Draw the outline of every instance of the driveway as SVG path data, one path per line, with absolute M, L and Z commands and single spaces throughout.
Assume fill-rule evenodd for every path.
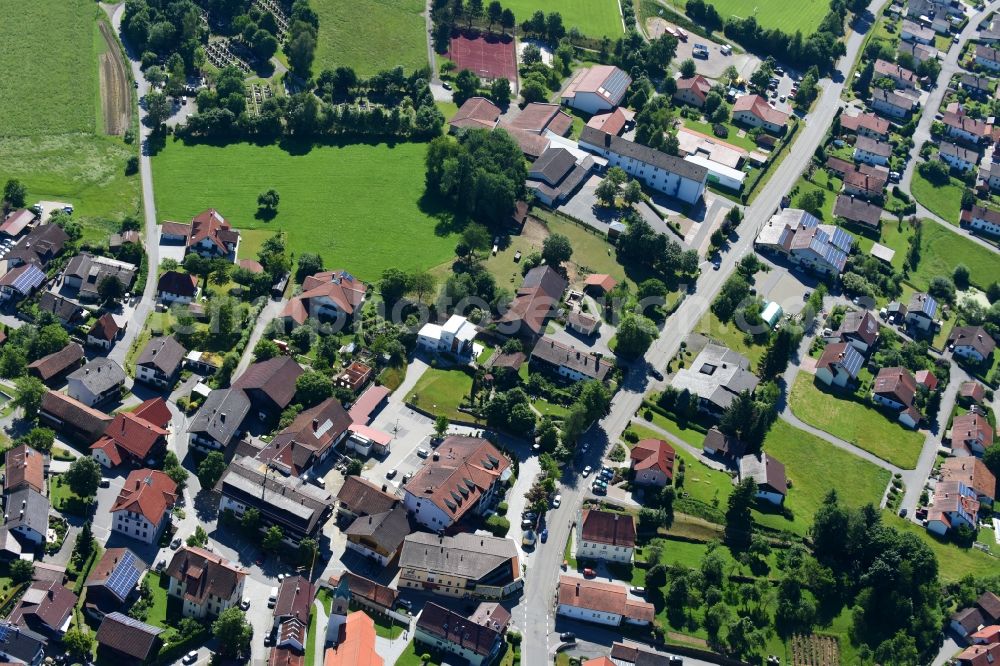
M 567 328 L 557 327 L 555 332 L 547 335 L 557 341 L 581 350 L 601 353 L 608 357 L 613 356 L 609 348 L 609 343 L 616 333 L 615 327 L 603 321 L 596 335 L 586 336 Z

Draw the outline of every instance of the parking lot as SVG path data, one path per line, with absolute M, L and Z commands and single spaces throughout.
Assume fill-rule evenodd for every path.
M 750 54 L 732 51 L 730 55 L 725 55 L 722 51 L 722 45 L 694 34 L 689 34 L 687 41 L 678 41 L 675 62 L 682 62 L 690 57 L 696 64 L 698 73 L 710 79 L 719 79 L 730 65 L 736 67 L 740 77 L 746 79 L 754 72 L 761 62 L 759 58 Z M 704 45 L 708 48 L 709 58 L 694 58 L 694 49 L 696 44 Z

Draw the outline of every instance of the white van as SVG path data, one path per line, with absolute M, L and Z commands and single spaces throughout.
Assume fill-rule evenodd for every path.
M 268 600 L 268 608 L 274 608 L 276 604 L 278 593 L 278 587 L 271 587 Z

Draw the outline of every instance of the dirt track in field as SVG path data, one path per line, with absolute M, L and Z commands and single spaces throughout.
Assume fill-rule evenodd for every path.
M 111 26 L 102 21 L 99 26 L 108 50 L 100 55 L 100 86 L 105 134 L 122 136 L 131 124 L 132 106 L 126 64 Z

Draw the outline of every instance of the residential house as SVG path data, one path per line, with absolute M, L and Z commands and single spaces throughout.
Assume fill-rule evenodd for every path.
M 991 357 L 996 347 L 996 343 L 991 335 L 981 326 L 956 326 L 949 335 L 948 344 L 954 355 L 975 363 L 982 363 Z
M 968 407 L 974 404 L 981 404 L 985 398 L 985 387 L 977 381 L 967 381 L 960 383 L 958 391 L 958 402 Z
M 879 336 L 879 323 L 870 310 L 849 310 L 844 315 L 841 325 L 836 334 L 840 341 L 848 343 L 862 353 L 867 355 L 876 346 Z
M 854 237 L 842 228 L 834 225 L 821 225 L 818 219 L 806 211 L 799 209 L 786 208 L 771 217 L 768 223 L 759 232 L 754 242 L 756 249 L 786 255 L 792 262 L 820 273 L 835 274 L 842 272 L 846 264 L 848 254 L 854 245 Z
M 622 70 L 614 66 L 606 65 L 596 65 L 589 68 L 578 70 L 561 95 L 561 103 L 588 114 L 594 114 L 604 111 L 608 111 L 620 105 L 632 81 L 631 77 Z
M 975 204 L 970 210 L 962 210 L 961 217 L 961 223 L 963 227 L 982 233 L 994 236 L 1000 236 L 1000 212 L 995 211 Z M 991 171 L 990 180 L 990 187 L 993 189 L 992 179 L 994 178 Z M 1000 180 L 1000 170 L 998 170 L 996 176 Z
M 586 314 L 576 310 L 572 310 L 566 317 L 566 328 L 571 331 L 574 331 L 585 337 L 589 337 L 594 335 L 599 331 L 601 324 L 600 318 L 592 315 Z
M 356 518 L 344 532 L 347 539 L 347 548 L 377 562 L 384 567 L 390 566 L 397 558 L 404 539 L 412 530 L 406 509 L 400 504 L 389 510 Z
M 902 24 L 901 33 L 902 40 L 927 45 L 933 45 L 935 41 L 935 32 L 930 28 L 926 28 L 910 20 L 904 20 Z
M 1000 71 L 1000 51 L 988 46 L 981 44 L 977 44 L 974 49 L 974 59 L 975 63 L 992 72 L 996 72 Z
M 175 553 L 164 571 L 169 583 L 168 594 L 182 600 L 182 616 L 203 619 L 212 616 L 218 616 L 222 611 L 238 605 L 242 599 L 246 574 L 245 570 L 215 553 L 200 548 L 183 545 Z
M 126 548 L 108 548 L 93 567 L 84 584 L 86 591 L 85 611 L 91 617 L 98 621 L 109 614 L 125 610 L 128 603 L 136 597 L 139 582 L 148 570 L 147 565 L 132 551 Z
M 902 367 L 885 367 L 880 369 L 873 386 L 872 400 L 877 404 L 899 412 L 899 420 L 909 427 L 914 428 L 921 421 L 921 416 L 915 409 L 913 404 L 917 389 L 916 381 L 910 371 Z
M 863 113 L 854 116 L 844 115 L 840 116 L 840 122 L 842 129 L 865 137 L 880 141 L 888 141 L 890 134 L 890 123 L 886 120 L 872 113 Z
M 889 78 L 893 83 L 897 89 L 907 89 L 912 90 L 916 88 L 918 84 L 917 77 L 914 72 L 895 63 L 878 58 L 874 64 L 874 79 Z
M 510 461 L 488 440 L 475 437 L 451 436 L 444 440 L 404 486 L 404 505 L 419 523 L 435 531 L 447 529 L 459 521 L 469 512 L 480 513 L 488 508 L 496 498 L 502 497 L 503 484 L 512 474 Z
M 164 221 L 160 224 L 159 231 L 159 240 L 161 244 L 168 245 L 180 245 L 187 246 L 191 233 L 191 224 L 171 221 Z
M 364 457 L 372 456 L 381 457 L 388 455 L 393 435 L 360 423 L 353 423 L 349 428 L 349 435 L 345 443 L 345 449 L 353 451 Z
M 126 411 L 117 413 L 100 438 L 90 446 L 93 458 L 106 468 L 113 468 L 125 463 L 135 466 L 144 466 L 153 464 L 162 457 L 166 450 L 166 441 L 171 414 L 163 398 L 155 398 L 146 401 L 133 411 Z
M 44 268 L 50 261 L 61 253 L 69 238 L 63 229 L 58 224 L 44 224 L 33 228 L 14 245 L 6 257 L 9 266 L 15 267 L 27 264 L 33 264 L 37 267 Z
M 548 336 L 543 336 L 535 345 L 530 354 L 529 363 L 534 368 L 573 382 L 581 381 L 586 379 L 604 381 L 613 368 L 613 364 L 603 358 L 602 354 L 585 350 L 581 351 L 572 346 L 563 344 Z
M 973 118 L 962 113 L 947 111 L 943 114 L 942 122 L 945 127 L 946 136 L 960 140 L 972 145 L 979 145 L 982 141 L 990 136 L 992 131 L 992 126 L 981 120 Z
M 117 362 L 105 357 L 98 357 L 69 374 L 67 378 L 67 392 L 69 396 L 89 406 L 94 406 L 112 400 L 120 398 L 125 379 L 125 372 Z
M 48 520 L 50 509 L 50 503 L 48 498 L 29 487 L 24 487 L 20 489 L 4 495 L 4 508 L 5 514 L 4 527 L 17 538 L 25 546 L 32 548 L 41 546 L 47 538 Z
M 372 377 L 374 373 L 374 369 L 370 366 L 358 361 L 352 361 L 336 379 L 336 385 L 348 389 L 353 393 L 359 393 Z
M 82 346 L 75 342 L 71 342 L 61 350 L 45 356 L 29 364 L 28 372 L 50 386 L 72 371 L 80 367 L 83 363 L 84 355 Z
M 635 521 L 631 514 L 622 514 L 594 509 L 583 509 L 577 524 L 576 547 L 576 559 L 581 560 L 597 560 L 613 563 L 626 563 L 631 564 L 636 542 L 636 532 Z
M 566 135 L 572 127 L 573 117 L 563 111 L 559 104 L 533 102 L 526 105 L 515 118 L 505 126 L 539 135 L 545 135 L 548 131 L 560 137 Z
M 609 167 L 620 167 L 630 176 L 639 180 L 648 187 L 689 204 L 694 204 L 702 198 L 709 171 L 702 166 L 591 127 L 584 127 L 578 143 L 580 148 L 607 158 Z
M 300 575 L 286 577 L 279 586 L 273 613 L 273 626 L 278 627 L 287 621 L 293 619 L 305 625 L 309 625 L 309 616 L 316 593 L 316 587 L 308 580 Z
M 384 666 L 384 660 L 376 650 L 376 632 L 373 620 L 363 612 L 357 611 L 345 616 L 343 623 L 337 624 L 336 639 L 333 646 L 326 649 L 323 666 Z
M 973 605 L 956 611 L 950 618 L 950 627 L 960 638 L 966 638 L 977 631 L 982 627 L 997 624 L 1000 620 L 1000 597 L 989 590 L 979 596 Z
M 1000 660 L 1000 642 L 996 642 L 986 645 L 973 645 L 966 648 L 956 656 L 954 658 L 954 663 L 958 666 L 991 666 Z
M 992 79 L 988 76 L 983 76 L 962 72 L 959 77 L 959 86 L 974 98 L 984 98 L 990 95 L 992 88 Z
M 84 312 L 83 308 L 74 302 L 50 291 L 45 291 L 39 296 L 38 307 L 40 312 L 45 312 L 54 315 L 65 328 L 69 329 L 73 328 L 82 321 Z
M 463 532 L 450 536 L 432 534 L 424 532 L 415 532 L 405 537 L 399 558 L 400 573 L 397 589 L 410 588 L 447 596 L 469 599 L 496 600 L 506 598 L 523 587 L 517 547 L 512 540 Z
M 453 655 L 471 666 L 485 666 L 495 662 L 504 645 L 504 635 L 510 620 L 510 613 L 497 603 L 481 603 L 471 617 L 445 608 L 429 601 L 424 607 L 416 623 L 414 638 L 416 645 L 425 646 L 439 654 L 445 653 Z
M 986 449 L 993 445 L 994 431 L 987 418 L 976 410 L 972 410 L 967 413 L 956 416 L 953 420 L 950 435 L 952 450 L 970 453 L 977 456 L 982 456 Z
M 286 477 L 281 474 L 268 474 L 270 467 L 265 462 L 246 456 L 239 456 L 234 459 L 219 482 L 218 487 L 221 494 L 220 511 L 230 510 L 239 518 L 251 507 L 259 511 L 261 531 L 265 531 L 274 524 L 283 530 L 285 541 L 295 547 L 304 538 L 318 539 L 318 533 L 333 513 L 334 497 L 324 490 L 298 477 Z
M 162 644 L 161 635 L 164 629 L 147 624 L 119 612 L 114 612 L 105 616 L 95 636 L 98 647 L 98 655 L 111 663 L 148 663 L 156 657 Z
M 718 416 L 722 414 L 740 393 L 755 390 L 759 380 L 749 369 L 750 363 L 747 358 L 736 352 L 716 344 L 709 343 L 701 351 L 690 366 L 678 370 L 670 384 L 679 392 L 687 390 L 696 401 L 699 410 Z
M 883 209 L 879 206 L 849 195 L 842 195 L 837 196 L 833 212 L 835 216 L 864 227 L 871 228 L 878 230 L 880 226 L 880 220 Z
M 352 420 L 337 398 L 330 397 L 317 405 L 299 413 L 293 421 L 276 435 L 261 453 L 260 458 L 267 461 L 269 465 L 287 475 L 300 476 L 316 464 L 325 460 L 330 454 L 348 435 Z
M 905 317 L 905 322 L 907 327 L 911 327 L 920 331 L 930 331 L 936 326 L 935 319 L 937 308 L 936 300 L 927 293 L 917 292 L 912 295 L 907 307 Z
M 900 41 L 897 47 L 898 53 L 910 55 L 918 63 L 922 63 L 928 60 L 937 59 L 938 55 L 938 51 L 935 47 L 915 42 Z
M 139 231 L 132 229 L 120 232 L 114 232 L 109 234 L 108 241 L 109 249 L 112 254 L 117 255 L 123 248 L 127 244 L 142 245 L 142 240 Z
M 676 451 L 667 441 L 655 439 L 645 439 L 638 441 L 630 451 L 630 468 L 633 473 L 634 483 L 644 486 L 664 487 L 672 483 Z
M 296 390 L 296 380 L 304 371 L 290 356 L 279 356 L 264 361 L 253 363 L 231 384 L 232 388 L 244 391 L 249 399 L 253 408 L 266 415 L 275 416 L 288 407 L 294 397 Z
M 3 491 L 5 495 L 28 487 L 38 493 L 46 494 L 46 485 L 45 480 L 48 463 L 45 455 L 23 443 L 7 450 L 5 454 L 5 464 L 3 472 Z
M 402 497 L 395 492 L 389 490 L 387 483 L 379 486 L 361 476 L 350 475 L 345 477 L 337 496 L 337 518 L 346 522 L 350 522 L 361 516 L 388 512 L 401 502 Z
M 9 213 L 0 225 L 0 233 L 9 238 L 16 238 L 22 234 L 26 228 L 34 222 L 37 216 L 34 211 L 26 209 L 17 209 Z
M 197 298 L 200 291 L 198 276 L 174 270 L 167 270 L 159 279 L 157 283 L 157 299 L 165 303 L 174 303 L 189 304 Z
M 882 198 L 884 189 L 888 179 L 888 170 L 883 167 L 871 167 L 864 163 L 860 168 L 846 171 L 843 175 L 843 191 L 845 195 L 861 198 L 867 200 Z
M 461 130 L 470 129 L 478 129 L 493 130 L 502 114 L 501 109 L 485 98 L 476 96 L 468 99 L 461 105 L 453 117 L 448 123 L 449 127 L 449 132 L 454 133 Z
M 784 132 L 788 122 L 788 114 L 777 110 L 762 96 L 754 94 L 747 94 L 738 98 L 732 106 L 732 117 L 734 122 L 739 122 L 754 128 L 760 127 L 773 134 L 779 135 Z
M 104 313 L 93 325 L 87 335 L 86 343 L 90 347 L 94 347 L 102 349 L 106 351 L 110 350 L 124 331 L 124 327 L 120 327 L 113 316 L 109 313 Z
M 332 321 L 346 322 L 351 320 L 360 309 L 366 297 L 368 286 L 344 270 L 332 270 L 305 277 L 300 294 L 290 299 L 280 315 L 288 327 L 295 325 L 303 325 L 310 318 L 323 322 Z
M 757 485 L 757 492 L 756 497 L 776 505 L 782 505 L 789 489 L 784 464 L 765 453 L 756 455 L 745 455 L 740 459 L 739 471 L 741 479 L 753 478 Z
M 43 397 L 39 411 L 39 419 L 41 423 L 73 441 L 80 444 L 88 444 L 99 438 L 111 423 L 112 417 L 106 413 L 83 404 L 62 393 L 51 391 L 47 391 Z
M 951 530 L 963 526 L 974 531 L 978 529 L 978 514 L 980 507 L 975 491 L 959 481 L 939 481 L 935 486 L 930 506 L 928 510 L 926 527 L 929 532 L 942 536 Z
M 863 366 L 865 361 L 864 357 L 853 345 L 843 342 L 829 344 L 825 347 L 816 367 L 815 378 L 828 386 L 836 386 L 842 388 L 847 388 L 848 384 L 856 379 L 860 370 Z
M 856 161 L 863 162 L 874 165 L 887 165 L 892 154 L 892 147 L 889 143 L 880 141 L 859 135 L 855 144 L 853 156 Z
M 29 666 L 40 666 L 45 658 L 45 650 L 48 641 L 45 637 L 33 631 L 16 625 L 7 620 L 0 620 L 0 659 L 7 663 L 16 664 L 25 664 Z
M 966 637 L 975 645 L 992 645 L 995 643 L 1000 643 L 1000 625 L 988 625 Z
M 63 272 L 63 282 L 67 287 L 77 290 L 79 299 L 91 301 L 100 300 L 100 285 L 106 279 L 117 279 L 121 286 L 122 293 L 127 292 L 131 289 L 139 269 L 133 264 L 85 252 L 70 258 Z
M 965 172 L 969 172 L 978 166 L 979 156 L 978 152 L 946 141 L 939 142 L 939 158 L 952 168 L 959 171 Z
M 678 78 L 676 81 L 676 91 L 673 96 L 674 100 L 680 103 L 691 105 L 699 108 L 703 107 L 706 97 L 712 88 L 712 84 L 704 76 L 697 75 L 687 78 Z
M 560 205 L 570 198 L 587 179 L 595 164 L 594 160 L 588 155 L 580 159 L 567 149 L 560 147 L 550 147 L 528 168 L 527 190 L 532 193 L 539 202 L 551 207 Z
M 162 388 L 171 388 L 177 380 L 187 350 L 178 342 L 173 335 L 152 338 L 143 349 L 136 362 L 136 380 Z
M 960 482 L 975 492 L 977 501 L 983 506 L 992 506 L 995 500 L 997 484 L 996 478 L 982 460 L 973 456 L 947 457 L 942 463 L 940 469 L 940 477 L 942 482 Z
M 713 425 L 707 432 L 703 442 L 703 450 L 706 455 L 722 459 L 731 465 L 738 462 L 743 456 L 746 448 L 746 444 L 738 438 L 726 434 Z
M 192 218 L 191 234 L 188 240 L 188 252 L 194 252 L 205 258 L 211 259 L 222 258 L 234 262 L 236 257 L 240 240 L 240 233 L 214 209 L 209 209 Z
M 69 629 L 74 609 L 78 600 L 77 595 L 57 581 L 34 581 L 24 593 L 17 605 L 7 618 L 13 624 L 24 627 L 43 635 L 61 639 Z
M 112 518 L 111 530 L 147 544 L 157 543 L 163 531 L 170 522 L 170 512 L 178 497 L 177 485 L 165 472 L 148 469 L 137 469 L 129 474 L 111 510 Z
M 902 120 L 908 117 L 914 110 L 917 104 L 916 100 L 908 96 L 879 88 L 875 88 L 871 92 L 869 103 L 872 109 L 877 113 L 887 116 L 896 120 Z
M 31 295 L 46 281 L 45 273 L 35 264 L 22 264 L 7 271 L 0 279 L 0 300 L 13 300 L 23 298 Z
M 625 585 L 562 575 L 559 579 L 556 613 L 576 620 L 611 626 L 619 626 L 623 623 L 645 626 L 653 621 L 655 614 L 653 605 L 645 601 L 629 596 L 628 589 Z
M 191 445 L 203 451 L 224 450 L 233 442 L 250 410 L 251 402 L 243 390 L 231 389 L 217 389 L 211 392 L 194 416 L 188 429 L 191 439 Z
M 473 354 L 473 342 L 477 333 L 476 326 L 466 318 L 453 313 L 443 325 L 429 322 L 423 325 L 418 333 L 417 344 L 422 348 L 434 353 L 449 353 L 461 360 L 469 361 Z
M 498 331 L 506 335 L 535 339 L 544 333 L 546 323 L 555 313 L 568 283 L 559 273 L 550 266 L 542 265 L 528 271 L 515 297 L 498 321 Z

